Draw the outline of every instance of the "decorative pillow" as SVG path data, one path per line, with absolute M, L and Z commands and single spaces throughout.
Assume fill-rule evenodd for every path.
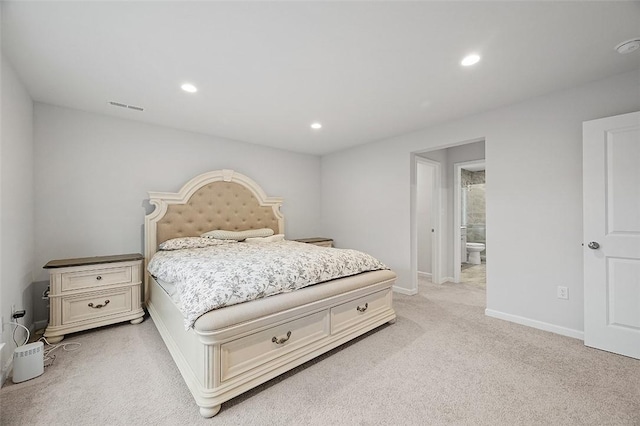
M 213 239 L 242 241 L 247 238 L 262 237 L 266 237 L 271 236 L 275 233 L 272 229 L 268 228 L 262 228 L 260 229 L 255 229 L 243 231 L 238 231 L 216 230 L 207 232 L 201 235 L 201 237 Z
M 164 251 L 184 249 L 201 248 L 211 246 L 220 245 L 230 243 L 236 241 L 216 240 L 207 238 L 197 237 L 179 237 L 181 238 L 176 238 L 165 241 L 158 246 L 159 250 L 166 250 Z
M 282 241 L 284 240 L 284 234 L 277 234 L 272 236 L 264 237 L 257 237 L 247 238 L 243 241 L 246 243 L 255 244 Z

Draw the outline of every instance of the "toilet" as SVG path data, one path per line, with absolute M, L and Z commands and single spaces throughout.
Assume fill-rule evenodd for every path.
M 481 243 L 477 243 L 467 242 L 466 247 L 468 254 L 468 263 L 473 264 L 481 264 L 480 252 L 485 251 L 485 244 Z

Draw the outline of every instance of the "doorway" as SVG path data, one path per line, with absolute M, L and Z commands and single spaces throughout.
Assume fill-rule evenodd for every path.
M 486 286 L 486 183 L 485 160 L 454 163 L 454 282 L 461 282 L 482 287 Z
M 428 271 L 418 269 L 418 260 L 431 259 L 431 276 L 429 281 L 437 285 L 447 283 L 460 283 L 460 266 L 462 258 L 462 247 L 460 243 L 459 212 L 456 217 L 454 188 L 455 174 L 454 164 L 469 162 L 481 162 L 485 160 L 484 139 L 476 139 L 447 147 L 411 153 L 411 204 L 410 216 L 412 294 L 418 294 L 418 278 L 428 277 Z M 423 195 L 425 184 L 432 188 L 432 195 L 426 194 L 426 198 L 432 201 L 427 204 L 428 214 L 417 210 L 424 207 L 418 197 Z M 419 229 L 424 234 L 425 224 L 430 228 L 431 242 L 419 244 Z M 422 176 L 421 169 L 433 179 L 418 183 L 418 174 Z M 424 247 L 432 249 L 431 254 Z M 456 231 L 456 219 L 458 224 Z

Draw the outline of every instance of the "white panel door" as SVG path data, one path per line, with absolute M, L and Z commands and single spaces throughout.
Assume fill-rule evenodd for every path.
M 640 112 L 585 122 L 583 126 L 584 243 L 585 345 L 640 359 Z

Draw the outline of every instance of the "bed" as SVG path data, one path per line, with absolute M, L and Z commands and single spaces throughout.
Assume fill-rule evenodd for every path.
M 180 237 L 196 237 L 210 230 L 242 231 L 269 228 L 276 234 L 284 234 L 284 218 L 279 210 L 283 199 L 267 196 L 258 184 L 243 174 L 230 170 L 219 170 L 202 174 L 190 180 L 177 193 L 149 192 L 149 203 L 156 208 L 145 217 L 145 279 L 144 296 L 147 309 L 195 400 L 203 417 L 214 417 L 224 402 L 383 324 L 395 322 L 396 316 L 392 306 L 392 289 L 396 276 L 391 270 L 383 269 L 361 273 L 312 285 L 296 290 L 219 308 L 203 314 L 185 329 L 185 317 L 173 301 L 172 297 L 146 269 L 161 243 Z

